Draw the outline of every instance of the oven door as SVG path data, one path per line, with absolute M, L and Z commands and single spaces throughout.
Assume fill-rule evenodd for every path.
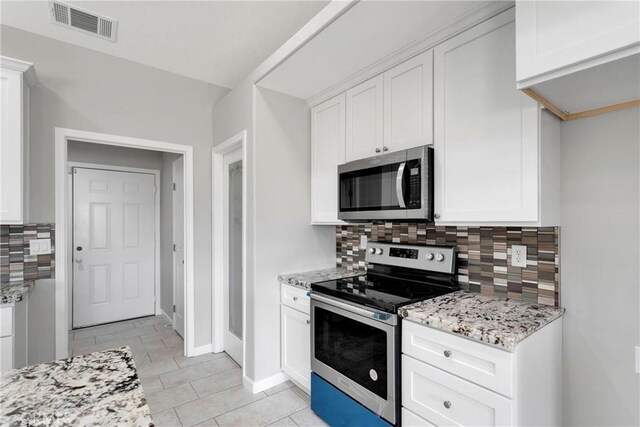
M 372 311 L 316 294 L 311 295 L 311 365 L 312 371 L 360 403 L 392 424 L 396 424 L 398 417 L 398 400 L 397 378 L 399 362 L 397 352 L 399 341 L 397 322 L 397 316 L 388 313 Z

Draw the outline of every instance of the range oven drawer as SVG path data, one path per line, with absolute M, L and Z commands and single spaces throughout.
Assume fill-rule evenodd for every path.
M 402 320 L 402 352 L 432 365 L 436 367 L 511 398 L 514 392 L 513 375 L 514 358 L 512 353 L 495 348 L 425 326 L 412 322 Z

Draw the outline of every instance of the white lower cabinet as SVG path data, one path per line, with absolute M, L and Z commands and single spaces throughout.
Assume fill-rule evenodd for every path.
M 0 308 L 0 372 L 23 367 L 27 365 L 27 295 L 23 300 L 17 303 L 3 304 Z
M 307 392 L 310 392 L 310 327 L 309 298 L 305 290 L 288 285 L 282 284 L 281 323 L 281 359 L 282 369 L 294 383 Z
M 562 425 L 562 322 L 559 318 L 519 343 L 511 352 L 415 323 L 403 321 L 401 371 L 402 397 L 402 426 L 479 426 Z

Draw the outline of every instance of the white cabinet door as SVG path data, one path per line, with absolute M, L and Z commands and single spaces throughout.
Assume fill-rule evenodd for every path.
M 441 222 L 534 222 L 538 220 L 538 125 L 539 109 L 535 102 L 515 88 L 515 27 L 513 11 L 509 10 L 437 46 L 434 51 L 434 91 L 435 127 L 434 138 L 435 160 L 435 212 Z
M 282 342 L 281 347 L 282 368 L 285 373 L 296 382 L 308 391 L 310 390 L 310 316 L 283 305 L 281 307 L 281 338 Z
M 341 224 L 337 217 L 338 204 L 337 200 L 338 194 L 337 166 L 345 162 L 345 94 L 343 93 L 313 108 L 311 112 L 312 133 L 311 138 L 311 224 Z
M 433 51 L 429 50 L 407 61 L 384 73 L 384 146 L 390 151 L 396 151 L 424 145 L 432 144 L 433 140 Z
M 13 369 L 14 362 L 13 357 L 14 350 L 13 349 L 13 336 L 9 336 L 5 337 L 0 337 L 0 372 L 4 372 Z
M 374 156 L 382 151 L 383 141 L 383 75 L 379 75 L 362 83 L 346 92 L 346 161 L 350 161 Z
M 624 51 L 640 44 L 640 3 L 636 1 L 549 1 L 531 0 L 516 2 L 517 39 L 517 78 L 519 82 L 580 63 L 583 68 L 591 66 L 583 61 L 598 58 L 608 54 L 625 55 Z
M 0 151 L 0 221 L 4 224 L 19 224 L 23 222 L 23 134 L 23 125 L 22 121 L 23 107 L 22 93 L 23 83 L 22 72 L 4 68 L 0 68 L 0 126 L 1 130 Z

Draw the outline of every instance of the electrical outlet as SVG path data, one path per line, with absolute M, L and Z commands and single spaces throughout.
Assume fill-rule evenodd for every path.
M 511 245 L 511 265 L 517 267 L 527 267 L 527 247 L 522 245 Z
M 30 255 L 40 255 L 51 254 L 51 239 L 33 239 L 29 241 L 30 249 Z
M 367 247 L 367 236 L 363 234 L 360 238 L 360 249 L 366 249 Z

